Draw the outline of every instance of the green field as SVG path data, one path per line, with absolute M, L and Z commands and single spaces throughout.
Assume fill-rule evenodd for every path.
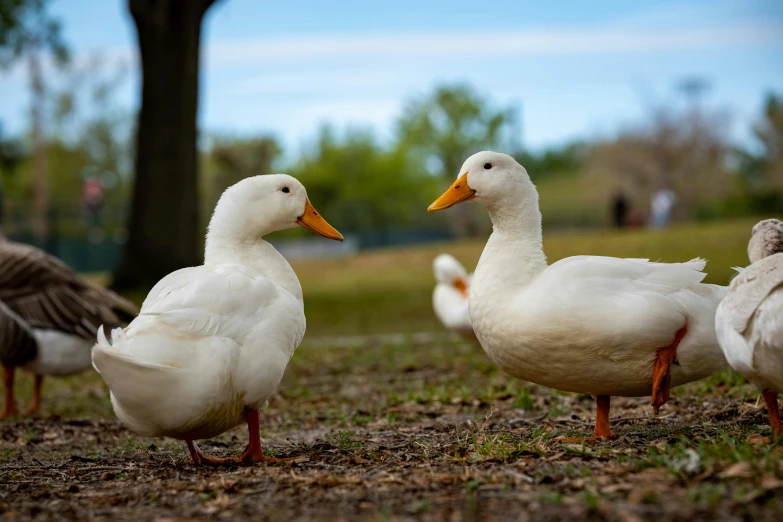
M 440 330 L 440 326 L 432 312 L 431 295 L 434 284 L 431 261 L 441 252 L 451 253 L 472 272 L 479 258 L 486 239 L 470 241 L 432 244 L 428 246 L 370 251 L 348 259 L 318 260 L 293 264 L 303 286 L 307 321 L 307 336 L 343 335 Z M 648 258 L 655 261 L 680 262 L 700 257 L 708 260 L 706 282 L 726 285 L 733 273 L 732 266 L 744 266 L 748 264 L 746 249 L 752 227 L 757 219 L 685 225 L 662 231 L 631 230 L 627 231 L 583 231 L 544 233 L 544 248 L 550 263 L 565 257 L 581 254 Z

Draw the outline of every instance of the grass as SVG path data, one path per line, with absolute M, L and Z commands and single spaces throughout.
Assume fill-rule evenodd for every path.
M 197 470 L 188 466 L 182 445 L 176 441 L 143 439 L 127 432 L 115 422 L 105 388 L 96 372 L 45 381 L 44 420 L 3 423 L 0 458 L 20 468 L 0 472 L 0 516 L 4 507 L 29 514 L 45 508 L 53 517 L 62 506 L 41 504 L 9 489 L 18 480 L 33 484 L 37 494 L 60 498 L 80 517 L 119 520 L 171 517 L 203 519 L 258 517 L 258 505 L 281 509 L 275 519 L 325 520 L 339 510 L 348 520 L 361 519 L 460 518 L 503 520 L 527 510 L 534 519 L 763 519 L 783 507 L 783 445 L 770 442 L 766 415 L 755 390 L 730 368 L 676 389 L 659 417 L 652 416 L 647 398 L 612 398 L 612 428 L 621 438 L 609 442 L 577 444 L 553 442 L 553 437 L 589 434 L 596 406 L 589 396 L 559 392 L 511 378 L 499 371 L 478 346 L 455 339 L 419 340 L 410 338 L 353 345 L 328 336 L 442 330 L 431 312 L 432 257 L 450 251 L 472 269 L 481 253 L 483 240 L 411 248 L 368 252 L 349 259 L 294 263 L 305 293 L 308 332 L 268 408 L 262 411 L 262 437 L 267 455 L 299 457 L 302 463 L 249 469 Z M 548 234 L 544 245 L 551 261 L 579 253 L 683 261 L 699 256 L 708 258 L 708 282 L 727 284 L 732 266 L 746 264 L 745 244 L 754 220 L 682 226 L 663 232 L 644 231 Z M 216 454 L 241 453 L 246 443 L 246 432 L 240 427 L 201 445 L 206 452 Z M 23 399 L 29 399 L 30 380 L 22 378 L 17 388 Z M 62 491 L 66 474 L 81 491 Z M 82 511 L 93 501 L 98 511 Z M 91 465 L 107 470 L 90 474 Z M 68 423 L 75 416 L 90 420 Z M 127 511 L 109 511 L 128 504 Z

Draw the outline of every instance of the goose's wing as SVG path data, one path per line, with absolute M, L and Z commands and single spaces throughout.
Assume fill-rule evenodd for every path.
M 0 300 L 0 363 L 6 367 L 15 367 L 22 366 L 37 357 L 37 344 L 31 328 L 23 319 Z
M 101 325 L 115 326 L 132 319 L 137 311 L 134 305 L 111 291 L 91 285 L 82 279 L 62 261 L 32 246 L 4 241 L 0 243 L 0 300 L 33 327 L 58 330 L 88 339 L 94 338 L 95 330 Z
M 735 331 L 741 334 L 746 330 L 751 319 L 765 299 L 777 288 L 783 285 L 783 253 L 778 253 L 760 260 L 743 270 L 732 280 L 729 292 L 721 304 L 722 315 Z

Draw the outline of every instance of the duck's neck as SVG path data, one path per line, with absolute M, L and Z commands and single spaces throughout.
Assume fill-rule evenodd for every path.
M 497 201 L 487 205 L 493 225 L 493 231 L 484 249 L 474 275 L 471 290 L 475 289 L 482 295 L 498 300 L 505 296 L 514 295 L 546 269 L 547 263 L 542 243 L 541 215 L 538 205 L 537 193 L 531 183 L 532 190 L 528 190 L 521 194 L 510 193 L 506 199 Z
M 217 234 L 210 231 L 207 236 L 205 255 L 205 265 L 229 263 L 234 263 L 246 266 L 258 272 L 268 279 L 290 292 L 299 302 L 303 303 L 302 289 L 299 280 L 287 260 L 269 243 L 260 237 L 243 239 L 238 239 Z

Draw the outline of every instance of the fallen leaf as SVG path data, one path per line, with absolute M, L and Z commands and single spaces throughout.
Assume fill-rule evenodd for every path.
M 736 478 L 748 478 L 752 476 L 753 470 L 751 464 L 748 462 L 741 462 L 731 465 L 726 468 L 718 475 L 721 479 Z

